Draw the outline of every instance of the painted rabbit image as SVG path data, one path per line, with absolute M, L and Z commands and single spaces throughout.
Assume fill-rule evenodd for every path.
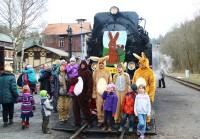
M 117 42 L 116 44 L 118 37 L 119 39 L 119 32 L 116 33 L 114 37 L 113 36 L 111 32 L 110 33 L 109 31 L 108 36 L 110 40 L 108 44 L 109 48 L 109 49 L 108 53 L 109 57 L 108 63 L 111 64 L 115 64 L 119 62 L 119 57 L 117 51 Z

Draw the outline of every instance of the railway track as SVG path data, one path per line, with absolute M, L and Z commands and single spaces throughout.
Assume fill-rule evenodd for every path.
M 87 129 L 87 124 L 84 124 L 84 125 L 75 131 L 69 138 L 70 139 L 138 139 L 138 136 L 136 135 L 136 131 L 132 132 L 134 133 L 130 133 L 126 130 L 128 129 L 121 131 L 123 132 L 118 132 L 117 129 L 112 129 L 114 130 L 110 132 L 101 130 L 102 129 L 98 129 L 94 127 L 94 129 Z M 156 131 L 155 118 L 153 118 L 152 121 L 152 130 L 147 131 L 146 136 L 147 134 L 147 138 L 145 139 L 151 139 L 152 134 L 153 135 L 156 135 Z
M 180 78 L 167 75 L 167 77 L 180 83 L 184 85 L 194 89 L 200 91 L 200 85 L 198 84 L 187 81 Z

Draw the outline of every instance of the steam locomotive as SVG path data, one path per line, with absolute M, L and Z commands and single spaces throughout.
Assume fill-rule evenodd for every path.
M 124 49 L 124 57 L 123 55 L 119 62 L 133 62 L 137 65 L 138 61 L 133 55 L 133 53 L 137 53 L 139 55 L 143 52 L 146 54 L 149 59 L 150 65 L 152 64 L 152 47 L 150 43 L 149 42 L 149 38 L 148 33 L 145 29 L 146 20 L 142 18 L 139 18 L 138 14 L 135 12 L 131 11 L 127 11 L 125 12 L 119 11 L 119 7 L 114 6 L 110 8 L 110 12 L 103 12 L 97 13 L 94 17 L 94 23 L 92 33 L 87 42 L 88 47 L 87 52 L 88 56 L 94 56 L 101 57 L 107 54 L 104 50 L 105 47 L 109 47 L 109 41 L 110 41 L 106 33 L 112 32 L 114 37 L 117 32 L 121 33 L 121 38 L 119 37 L 116 44 L 117 45 L 116 49 L 116 50 L 120 55 L 120 50 L 118 51 L 117 49 Z M 144 26 L 139 25 L 144 21 Z M 120 43 L 122 44 L 117 44 Z

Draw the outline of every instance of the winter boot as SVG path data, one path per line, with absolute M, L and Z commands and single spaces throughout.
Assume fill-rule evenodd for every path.
M 22 129 L 25 129 L 26 124 L 25 121 L 23 121 L 21 122 L 22 126 Z
M 3 127 L 7 127 L 8 125 L 8 123 L 6 122 L 4 122 Z
M 29 128 L 29 121 L 26 121 L 25 124 L 26 128 Z
M 9 121 L 8 125 L 12 125 L 13 123 L 13 119 L 9 119 Z

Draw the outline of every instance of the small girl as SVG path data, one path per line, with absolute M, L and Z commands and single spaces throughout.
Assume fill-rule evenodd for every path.
M 69 91 L 68 89 L 69 95 L 73 95 L 74 88 L 76 83 L 77 83 L 78 79 L 78 72 L 79 66 L 76 62 L 76 61 L 75 57 L 71 57 L 70 59 L 70 63 L 68 65 L 67 64 L 65 69 L 69 80 Z
M 22 129 L 25 129 L 25 127 L 28 128 L 29 126 L 29 118 L 32 117 L 33 117 L 33 108 L 35 104 L 34 98 L 33 97 L 30 92 L 30 89 L 28 85 L 24 85 L 23 88 L 23 94 L 19 96 L 18 101 L 19 102 L 23 103 L 21 105 L 21 116 L 22 120 L 21 125 L 22 123 Z
M 103 107 L 104 113 L 104 125 L 103 130 L 107 130 L 108 128 L 108 131 L 112 131 L 113 119 L 115 115 L 117 104 L 118 99 L 116 94 L 115 91 L 115 85 L 111 83 L 112 84 L 108 84 L 106 90 L 103 94 L 102 97 L 104 101 Z
M 128 118 L 129 124 L 129 132 L 133 132 L 134 122 L 134 116 L 135 118 L 134 111 L 134 107 L 135 97 L 137 93 L 137 91 L 136 93 L 137 88 L 135 84 L 134 84 L 130 86 L 129 87 L 128 92 L 126 94 L 122 102 L 122 110 L 121 121 L 119 130 L 120 132 L 123 131 L 125 125 Z
M 138 118 L 137 133 L 139 136 L 140 134 L 140 139 L 144 139 L 144 135 L 146 131 L 146 120 L 147 116 L 150 116 L 151 110 L 151 106 L 150 99 L 148 95 L 145 91 L 146 83 L 144 84 L 145 83 L 141 84 L 137 84 L 136 82 L 138 90 L 138 94 L 136 95 L 134 109 L 135 114 Z

